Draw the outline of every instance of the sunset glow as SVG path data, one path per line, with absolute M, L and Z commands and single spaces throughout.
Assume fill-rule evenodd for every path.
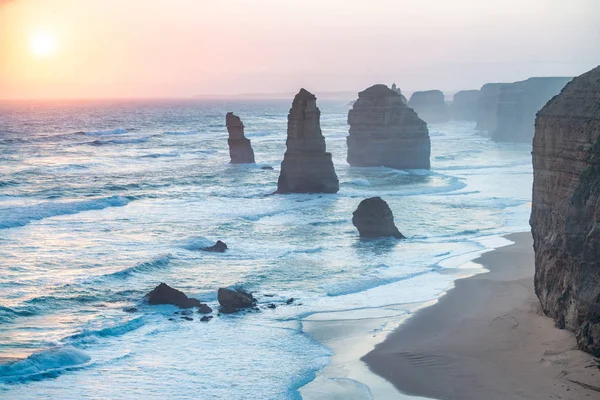
M 37 32 L 31 35 L 29 44 L 31 52 L 35 55 L 39 57 L 47 57 L 53 55 L 56 51 L 57 45 L 56 40 L 54 36 L 46 32 Z

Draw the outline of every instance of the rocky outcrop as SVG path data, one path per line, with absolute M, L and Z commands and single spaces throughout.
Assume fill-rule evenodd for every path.
M 348 115 L 349 133 L 347 140 L 348 149 L 347 160 L 350 165 L 359 167 L 382 166 L 399 169 L 430 169 L 430 140 L 426 123 L 418 117 L 414 110 L 406 106 L 399 94 L 384 85 L 380 84 L 371 87 L 359 93 L 359 97 Z
M 200 250 L 210 252 L 218 252 L 222 253 L 226 251 L 228 247 L 225 243 L 219 240 L 218 240 L 215 245 L 208 247 L 201 248 Z
M 320 128 L 320 112 L 316 104 L 316 97 L 305 89 L 301 89 L 294 99 L 288 117 L 288 127 L 286 144 L 287 148 L 282 164 L 276 193 L 282 194 L 293 193 L 336 193 L 339 189 L 339 182 L 333 166 L 331 153 L 327 153 L 325 141 Z
M 161 283 L 145 296 L 147 302 L 151 305 L 159 305 L 168 304 L 177 306 L 180 308 L 202 307 L 202 304 L 198 299 L 190 298 L 182 292 L 169 286 L 164 283 Z
M 503 142 L 531 142 L 534 132 L 535 114 L 573 78 L 566 78 L 544 77 L 542 78 L 530 78 L 524 81 L 501 85 L 498 96 L 495 129 L 491 130 L 491 136 L 494 141 Z
M 391 87 L 391 90 L 395 92 L 399 95 L 400 95 L 401 100 L 404 104 L 408 104 L 408 100 L 407 99 L 402 93 L 400 88 L 394 83 L 393 83 Z
M 379 197 L 374 197 L 363 200 L 353 214 L 352 223 L 358 229 L 360 237 L 367 238 L 392 237 L 400 239 L 404 238 L 395 225 L 392 211 L 386 202 Z
M 231 112 L 230 112 L 226 114 L 226 124 L 229 135 L 228 141 L 231 163 L 236 164 L 255 163 L 255 159 L 253 150 L 251 146 L 251 141 L 244 136 L 244 126 L 240 118 Z
M 430 90 L 428 91 L 424 91 L 414 92 L 411 96 L 408 106 L 414 109 L 422 120 L 428 123 L 447 122 L 449 118 L 448 111 L 443 92 L 436 90 Z
M 451 119 L 461 121 L 477 121 L 478 103 L 480 94 L 480 90 L 463 90 L 465 91 L 460 91 L 454 94 L 453 101 L 450 107 L 450 111 Z
M 496 114 L 498 106 L 498 97 L 502 83 L 488 83 L 482 86 L 477 104 L 477 122 L 476 129 L 490 133 L 494 131 L 496 126 Z
M 221 311 L 225 313 L 229 313 L 237 311 L 239 309 L 251 308 L 256 304 L 257 300 L 251 294 L 246 292 L 242 290 L 234 290 L 226 288 L 218 288 L 218 301 L 221 306 Z
M 593 70 L 576 78 L 565 87 L 560 94 L 549 101 L 537 115 L 533 145 L 533 161 L 534 175 L 532 209 L 530 221 L 534 242 L 536 268 L 535 277 L 535 290 L 545 313 L 555 319 L 559 327 L 574 331 L 581 349 L 600 357 L 600 66 Z

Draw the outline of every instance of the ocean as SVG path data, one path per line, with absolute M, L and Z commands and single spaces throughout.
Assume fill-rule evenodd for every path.
M 285 148 L 287 116 L 292 100 L 156 100 L 152 101 L 0 102 L 0 359 L 23 358 L 0 365 L 0 399 L 299 399 L 299 388 L 310 382 L 331 361 L 332 351 L 303 331 L 303 319 L 313 314 L 354 309 L 364 315 L 376 307 L 433 300 L 450 287 L 462 265 L 494 247 L 496 237 L 528 229 L 532 179 L 529 144 L 498 144 L 477 133 L 474 122 L 452 122 L 429 125 L 432 147 L 431 170 L 396 170 L 385 168 L 352 168 L 346 163 L 347 101 L 318 100 L 322 129 L 340 181 L 340 192 L 333 195 L 274 195 Z M 261 312 L 217 316 L 209 322 L 181 320 L 172 306 L 145 306 L 143 296 L 162 281 L 217 308 L 216 294 L 218 287 L 239 287 L 255 292 Z M 380 195 L 392 208 L 396 224 L 407 239 L 360 240 L 350 218 L 361 200 Z M 230 165 L 224 115 L 230 110 L 242 118 L 256 155 L 257 165 Z M 198 250 L 222 239 L 230 248 L 222 255 Z

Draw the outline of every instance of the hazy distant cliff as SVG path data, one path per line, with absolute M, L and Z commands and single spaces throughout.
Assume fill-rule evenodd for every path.
M 534 132 L 535 115 L 545 103 L 558 93 L 572 78 L 556 77 L 545 77 L 541 78 L 530 78 L 524 81 L 501 85 L 499 89 L 495 125 L 494 129 L 489 129 L 492 139 L 496 141 L 519 142 L 531 142 Z
M 532 211 L 530 222 L 533 234 L 536 263 L 535 284 L 536 291 L 545 312 L 556 320 L 559 326 L 575 331 L 581 349 L 600 357 L 600 66 L 572 81 L 539 112 L 535 124 L 535 135 L 533 141 L 533 159 L 534 177 Z
M 443 93 L 439 90 L 429 90 L 427 91 L 419 91 L 412 94 L 409 101 L 408 106 L 415 110 L 421 119 L 428 123 L 444 122 L 449 119 L 447 107 Z

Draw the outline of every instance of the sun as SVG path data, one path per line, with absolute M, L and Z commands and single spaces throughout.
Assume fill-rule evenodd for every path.
M 56 38 L 51 34 L 47 32 L 35 32 L 30 36 L 29 45 L 30 51 L 36 56 L 45 58 L 53 55 L 56 51 L 57 45 Z

